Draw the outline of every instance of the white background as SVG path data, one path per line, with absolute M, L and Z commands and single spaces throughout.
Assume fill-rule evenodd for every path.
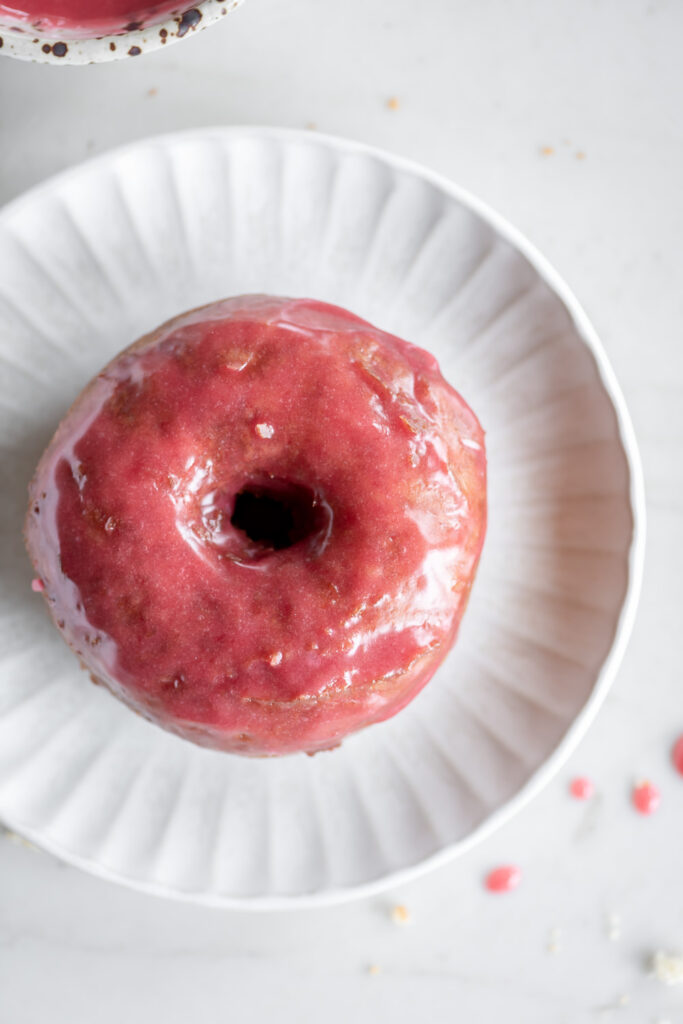
M 90 878 L 6 837 L 0 838 L 0 1024 L 116 1024 L 250 1021 L 411 1022 L 486 1024 L 683 1023 L 683 987 L 667 989 L 648 974 L 647 960 L 656 948 L 683 951 L 683 781 L 669 766 L 670 743 L 683 729 L 680 659 L 683 603 L 683 158 L 683 1 L 671 0 L 251 0 L 217 26 L 166 51 L 110 65 L 81 68 L 31 66 L 0 57 L 0 202 L 93 153 L 148 134 L 207 124 L 256 123 L 317 128 L 380 145 L 429 165 L 484 198 L 528 234 L 568 280 L 597 326 L 630 405 L 644 460 L 649 514 L 645 584 L 635 633 L 615 687 L 592 730 L 559 778 L 515 820 L 464 858 L 388 896 L 315 911 L 249 915 L 166 902 Z M 516 893 L 494 897 L 482 890 L 482 873 L 502 860 L 518 862 L 525 875 Z M 652 819 L 638 816 L 629 805 L 630 786 L 639 777 L 651 777 L 663 791 L 662 807 Z M 567 782 L 576 772 L 592 775 L 600 792 L 583 805 L 567 797 Z M 397 927 L 389 912 L 399 902 L 407 905 L 412 922 Z M 609 941 L 607 916 L 621 917 L 621 939 Z M 551 929 L 560 928 L 557 953 L 548 949 Z

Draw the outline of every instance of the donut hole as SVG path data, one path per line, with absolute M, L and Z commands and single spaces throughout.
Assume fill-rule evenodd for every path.
M 262 552 L 284 550 L 301 542 L 327 536 L 331 519 L 329 507 L 308 487 L 282 480 L 273 479 L 265 483 L 248 483 L 235 497 L 231 525 L 240 531 Z

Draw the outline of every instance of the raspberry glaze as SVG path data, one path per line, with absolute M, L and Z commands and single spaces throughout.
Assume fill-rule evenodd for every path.
M 26 526 L 27 544 L 55 621 L 94 678 L 151 720 L 200 744 L 245 754 L 268 755 L 333 747 L 347 733 L 397 713 L 428 682 L 455 638 L 483 545 L 486 518 L 484 433 L 471 409 L 443 379 L 431 354 L 380 331 L 342 309 L 313 301 L 250 296 L 227 300 L 178 317 L 120 354 L 79 396 L 42 458 L 32 483 Z
M 164 17 L 187 9 L 191 4 L 175 0 L 104 0 L 9 0 L 9 2 L 0 2 L 0 18 L 29 25 L 37 32 L 63 32 L 73 37 L 115 34 L 159 21 Z

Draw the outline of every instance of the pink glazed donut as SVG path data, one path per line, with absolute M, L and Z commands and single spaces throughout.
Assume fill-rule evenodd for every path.
M 201 13 L 189 3 L 185 4 L 179 0 L 0 0 L 0 18 L 24 24 L 28 31 L 58 35 L 62 33 L 75 38 L 114 34 L 132 31 L 177 13 L 179 23 L 186 21 L 190 27 L 201 19 Z M 58 49 L 56 56 L 63 56 Z
M 245 295 L 180 315 L 122 352 L 81 393 L 45 451 L 31 484 L 26 536 L 28 549 L 58 628 L 95 680 L 153 722 L 199 744 L 249 756 L 312 752 L 337 745 L 345 735 L 396 714 L 425 686 L 453 643 L 475 575 L 486 527 L 486 462 L 482 427 L 466 403 L 442 378 L 435 358 L 419 348 L 381 331 L 342 309 L 315 301 Z

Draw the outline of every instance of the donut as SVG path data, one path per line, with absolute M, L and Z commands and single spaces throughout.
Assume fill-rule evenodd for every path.
M 11 0 L 7 3 L 0 0 L 0 20 L 11 25 L 17 23 L 34 27 L 37 32 L 58 39 L 65 34 L 76 38 L 115 34 L 132 31 L 156 23 L 178 11 L 178 0 Z M 185 32 L 198 23 L 201 17 L 195 9 L 193 17 L 184 17 L 179 28 L 182 36 L 182 26 L 186 25 Z M 55 55 L 61 56 L 67 52 L 66 47 L 62 53 L 58 48 Z
M 433 356 L 335 306 L 309 300 L 244 295 L 180 315 L 123 351 L 85 388 L 57 429 L 30 483 L 25 533 L 29 553 L 55 623 L 92 677 L 149 720 L 195 743 L 234 753 L 265 756 L 333 748 L 349 733 L 388 718 L 407 705 L 430 679 L 454 641 L 475 575 L 486 528 L 486 461 L 483 431 L 474 413 L 443 378 Z

